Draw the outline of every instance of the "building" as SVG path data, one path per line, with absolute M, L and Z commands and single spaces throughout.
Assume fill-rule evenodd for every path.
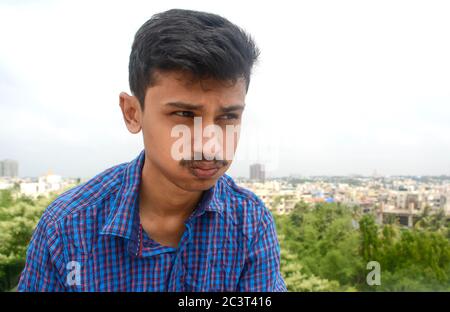
M 24 181 L 20 183 L 20 192 L 22 195 L 29 196 L 36 199 L 39 195 L 48 196 L 52 192 L 57 192 L 64 188 L 68 184 L 67 181 L 64 181 L 61 176 L 48 173 L 50 174 L 36 178 L 31 179 L 33 180 L 28 181 Z
M 2 161 L 0 161 L 0 176 L 3 177 L 17 177 L 18 175 L 18 162 L 13 160 L 6 159 Z
M 14 187 L 14 183 L 11 179 L 7 178 L 0 178 L 0 190 L 12 189 Z
M 250 165 L 250 180 L 254 181 L 263 182 L 265 181 L 265 175 L 264 166 L 261 164 L 255 163 L 257 164 L 254 164 Z

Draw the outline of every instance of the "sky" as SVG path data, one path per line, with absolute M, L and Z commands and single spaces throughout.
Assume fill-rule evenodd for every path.
M 143 148 L 142 134 L 133 135 L 126 130 L 119 107 L 119 92 L 130 92 L 128 82 L 128 59 L 134 35 L 138 28 L 154 14 L 172 8 L 192 9 L 219 14 L 240 26 L 252 35 L 261 51 L 260 60 L 254 69 L 249 91 L 247 95 L 240 142 L 235 160 L 228 173 L 235 177 L 248 176 L 250 163 L 264 162 L 269 177 L 296 175 L 348 175 L 352 174 L 411 175 L 450 175 L 450 2 L 444 1 L 189 1 L 0 1 L 0 159 L 14 159 L 19 161 L 19 176 L 39 176 L 50 171 L 64 176 L 88 178 L 116 164 L 132 161 Z

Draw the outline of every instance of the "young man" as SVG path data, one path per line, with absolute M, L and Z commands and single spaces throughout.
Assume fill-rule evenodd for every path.
M 219 16 L 202 12 L 174 9 L 155 15 L 137 31 L 132 47 L 129 66 L 129 79 L 132 96 L 122 92 L 120 96 L 120 106 L 126 126 L 132 134 L 142 130 L 145 148 L 133 161 L 110 168 L 87 182 L 60 195 L 45 211 L 33 235 L 27 254 L 27 260 L 18 285 L 18 291 L 287 291 L 279 270 L 280 250 L 273 218 L 270 212 L 256 195 L 237 186 L 225 173 L 232 160 L 223 156 L 223 151 L 235 151 L 239 131 L 227 133 L 228 129 L 235 129 L 240 125 L 252 67 L 258 56 L 259 52 L 252 39 L 240 28 Z M 194 131 L 194 136 L 184 136 L 186 144 L 181 146 L 177 133 L 182 130 Z M 198 130 L 203 131 L 210 127 L 218 131 L 199 137 Z M 226 135 L 226 139 L 218 135 L 222 130 Z M 215 148 L 205 148 L 209 144 Z

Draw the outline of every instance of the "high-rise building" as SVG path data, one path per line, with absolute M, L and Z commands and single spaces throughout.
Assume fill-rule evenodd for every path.
M 250 165 L 250 180 L 261 182 L 264 182 L 265 178 L 265 174 L 264 167 L 262 164 L 255 163 L 257 164 L 254 164 Z
M 17 177 L 18 175 L 18 162 L 13 160 L 6 159 L 2 161 L 0 161 L 0 176 L 5 177 Z

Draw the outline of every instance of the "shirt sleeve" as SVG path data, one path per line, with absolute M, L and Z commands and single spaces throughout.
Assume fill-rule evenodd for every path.
M 60 242 L 55 228 L 49 227 L 44 217 L 42 217 L 33 233 L 30 243 L 28 247 L 25 266 L 21 274 L 18 286 L 16 291 L 23 292 L 41 292 L 64 291 L 64 282 L 58 269 L 63 264 L 58 260 L 61 252 Z
M 263 212 L 261 218 L 256 234 L 250 246 L 246 262 L 240 277 L 238 285 L 238 291 L 245 292 L 286 292 L 287 288 L 280 272 L 280 248 L 276 232 L 275 223 L 271 212 L 261 203 Z

